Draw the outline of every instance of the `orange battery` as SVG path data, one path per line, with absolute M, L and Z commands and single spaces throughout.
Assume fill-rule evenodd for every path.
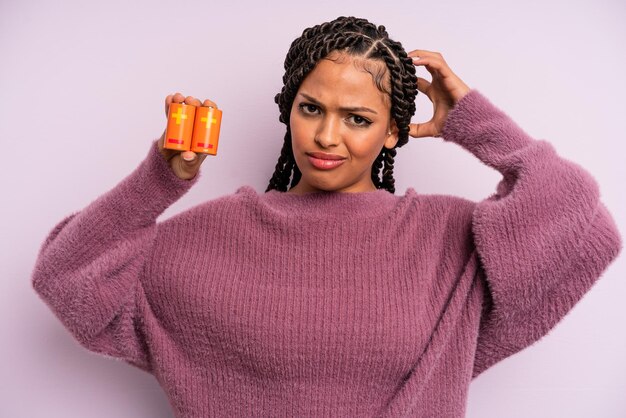
M 203 106 L 197 108 L 193 132 L 191 149 L 190 150 L 197 153 L 202 153 L 216 155 L 217 151 L 222 115 L 222 111 L 216 108 Z
M 179 103 L 171 103 L 169 108 L 168 117 L 168 122 L 164 144 L 164 148 L 173 150 L 186 151 L 190 150 L 196 110 L 196 106 Z

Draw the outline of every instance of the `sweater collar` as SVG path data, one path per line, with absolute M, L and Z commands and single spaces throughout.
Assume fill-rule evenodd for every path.
M 260 194 L 248 184 L 237 189 L 237 193 L 243 193 L 254 200 L 267 210 L 280 214 L 281 216 L 292 217 L 306 216 L 316 218 L 324 218 L 329 216 L 338 217 L 375 217 L 390 214 L 406 196 L 397 196 L 383 189 L 365 192 L 333 192 L 321 191 L 302 194 L 289 193 L 273 190 Z

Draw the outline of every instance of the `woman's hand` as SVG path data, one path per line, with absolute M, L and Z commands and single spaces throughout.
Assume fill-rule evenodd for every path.
M 164 130 L 163 134 L 158 142 L 159 150 L 177 176 L 182 179 L 191 179 L 195 177 L 202 163 L 208 155 L 200 153 L 199 155 L 192 151 L 180 151 L 167 149 L 163 147 L 166 130 Z M 165 100 L 165 112 L 166 118 L 168 117 L 169 109 L 171 103 L 183 103 L 196 106 L 210 106 L 217 108 L 216 104 L 210 100 L 206 100 L 202 103 L 197 99 L 191 96 L 186 97 L 179 93 L 167 96 Z
M 417 90 L 427 95 L 433 104 L 434 109 L 432 119 L 424 123 L 411 123 L 410 126 L 409 136 L 417 138 L 424 137 L 440 137 L 443 128 L 449 112 L 459 100 L 471 90 L 449 67 L 440 53 L 423 50 L 414 50 L 408 53 L 408 57 L 419 57 L 419 60 L 412 59 L 415 65 L 424 65 L 433 77 L 431 82 L 421 77 L 417 77 Z

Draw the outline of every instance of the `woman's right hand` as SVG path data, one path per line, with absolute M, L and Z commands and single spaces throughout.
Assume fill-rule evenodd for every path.
M 187 180 L 194 178 L 198 172 L 202 163 L 208 154 L 199 153 L 199 155 L 192 151 L 181 151 L 166 149 L 164 147 L 164 142 L 167 126 L 158 142 L 159 150 L 174 172 L 179 178 Z M 169 107 L 171 103 L 183 103 L 196 106 L 211 106 L 217 108 L 216 104 L 210 100 L 206 100 L 202 103 L 197 99 L 191 96 L 184 97 L 181 93 L 167 96 L 165 100 L 165 114 L 167 119 L 169 111 Z

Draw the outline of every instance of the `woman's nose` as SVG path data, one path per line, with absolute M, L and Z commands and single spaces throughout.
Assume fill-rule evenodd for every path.
M 315 140 L 320 146 L 325 148 L 328 147 L 335 146 L 339 143 L 340 131 L 339 133 L 340 124 L 339 126 L 340 121 L 333 120 L 333 118 L 324 118 L 320 125 L 316 135 Z

